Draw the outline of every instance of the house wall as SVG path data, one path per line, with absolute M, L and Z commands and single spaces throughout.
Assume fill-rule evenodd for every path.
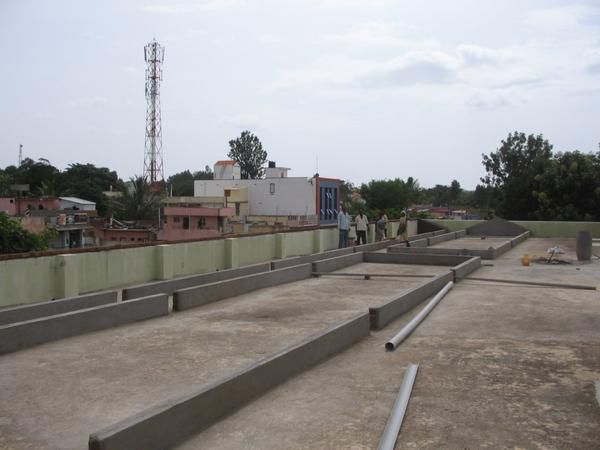
M 0 212 L 5 212 L 10 216 L 15 216 L 17 211 L 17 205 L 16 200 L 15 198 L 11 198 L 5 197 L 7 198 L 0 198 Z
M 249 215 L 304 215 L 315 214 L 316 209 L 315 180 L 305 178 L 274 178 L 272 179 L 246 180 L 195 180 L 194 185 L 194 193 L 195 197 L 216 196 L 223 196 L 224 190 L 232 188 L 248 188 Z M 271 193 L 271 183 L 274 187 L 274 193 Z

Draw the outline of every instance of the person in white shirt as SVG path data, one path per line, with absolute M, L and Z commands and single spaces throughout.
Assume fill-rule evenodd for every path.
M 340 208 L 338 214 L 339 241 L 339 248 L 343 248 L 347 247 L 348 239 L 348 234 L 350 226 L 350 219 L 349 215 L 345 211 L 343 205 L 340 204 Z
M 357 238 L 357 245 L 366 244 L 367 242 L 368 218 L 361 209 L 356 217 L 355 223 Z

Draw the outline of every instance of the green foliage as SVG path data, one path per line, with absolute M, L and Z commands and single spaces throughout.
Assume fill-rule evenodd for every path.
M 531 135 L 527 136 L 523 133 L 516 132 L 508 135 L 507 139 L 502 141 L 500 147 L 494 152 L 482 156 L 486 174 L 481 180 L 485 185 L 494 189 L 491 205 L 495 207 L 497 215 L 509 219 L 528 219 L 535 218 L 538 207 L 538 197 L 533 194 L 536 190 L 536 175 L 541 174 L 550 166 L 552 157 L 552 145 L 540 135 Z
M 227 156 L 241 165 L 240 166 L 242 179 L 257 179 L 262 177 L 264 173 L 263 166 L 267 159 L 267 152 L 263 149 L 262 144 L 256 136 L 246 130 L 241 133 L 240 137 L 229 141 L 230 150 Z
M 115 189 L 122 189 L 122 182 L 118 177 L 117 173 L 105 167 L 97 167 L 92 164 L 84 164 L 76 163 L 70 165 L 66 170 L 62 172 L 60 179 L 60 189 L 61 195 L 68 196 L 75 196 L 87 200 L 95 202 L 97 211 L 100 216 L 104 216 L 107 212 L 108 206 L 106 197 L 103 195 L 103 191 L 109 191 L 111 186 Z
M 161 197 L 160 194 L 153 192 L 145 177 L 130 178 L 130 182 L 123 188 L 122 195 L 116 202 L 115 213 L 116 218 L 120 220 L 140 221 L 145 220 L 156 220 L 158 216 L 158 212 Z
M 194 177 L 188 169 L 184 171 L 171 176 L 167 179 L 167 183 L 171 185 L 171 191 L 173 196 L 194 196 Z
M 10 218 L 5 213 L 0 213 L 0 253 L 17 253 L 46 250 L 50 244 L 56 237 L 56 232 L 53 230 L 48 230 L 42 233 L 36 234 L 23 229 L 18 221 Z
M 535 176 L 535 187 L 532 194 L 537 203 L 537 208 L 533 213 L 534 217 L 541 220 L 570 220 L 574 221 L 583 220 L 589 221 L 594 220 L 600 220 L 600 154 L 585 154 L 578 151 L 571 152 L 557 153 L 545 170 Z
M 392 180 L 373 180 L 366 184 L 362 184 L 360 190 L 360 194 L 365 201 L 369 209 L 381 211 L 388 209 L 395 209 L 400 210 L 407 207 L 411 202 L 411 188 L 402 180 L 398 178 Z
M 196 180 L 210 180 L 214 179 L 214 174 L 211 168 L 207 165 L 206 165 L 204 170 L 194 172 L 193 175 L 193 179 Z

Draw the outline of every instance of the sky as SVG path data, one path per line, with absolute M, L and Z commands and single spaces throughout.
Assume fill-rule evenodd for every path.
M 320 176 L 340 178 L 358 184 L 374 179 L 414 177 L 425 187 L 457 181 L 472 190 L 484 174 L 480 154 L 493 152 L 512 130 L 544 135 L 558 151 L 598 151 L 600 133 L 600 0 L 427 0 L 423 1 L 383 0 L 144 0 L 62 1 L 0 0 L 0 167 L 17 163 L 19 144 L 23 144 L 24 157 L 45 158 L 61 169 L 74 162 L 110 167 L 124 179 L 143 173 L 145 112 L 143 47 L 154 38 L 166 48 L 161 92 L 165 176 L 188 169 L 194 172 L 227 157 L 228 141 L 248 129 L 260 138 L 270 160 L 292 169 L 289 176 Z

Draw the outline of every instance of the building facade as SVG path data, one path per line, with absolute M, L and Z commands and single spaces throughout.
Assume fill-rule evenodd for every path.
M 235 177 L 236 171 L 235 165 L 230 165 L 231 170 L 225 171 L 220 168 L 224 162 L 220 161 L 215 164 L 215 180 L 195 180 L 194 185 L 194 196 L 199 199 L 206 198 L 224 198 L 224 206 L 234 208 L 235 216 L 243 222 L 250 220 L 254 217 L 278 217 L 309 225 L 328 224 L 337 223 L 337 211 L 341 181 L 333 178 L 324 178 L 317 175 L 310 177 L 288 177 L 289 168 L 277 167 L 274 163 L 270 163 L 263 179 L 240 179 Z M 222 172 L 233 177 L 220 178 Z

